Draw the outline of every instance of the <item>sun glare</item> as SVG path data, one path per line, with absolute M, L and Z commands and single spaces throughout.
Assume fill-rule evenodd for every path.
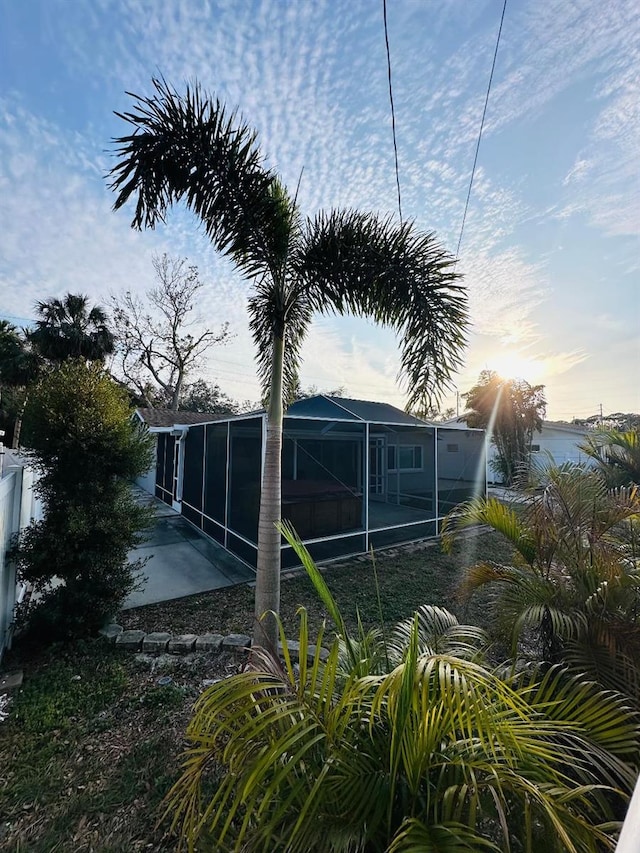
M 542 378 L 545 372 L 544 362 L 535 359 L 527 358 L 518 353 L 505 351 L 495 355 L 489 362 L 490 369 L 495 371 L 504 379 L 511 379 L 516 380 L 523 379 L 530 383 L 536 383 Z

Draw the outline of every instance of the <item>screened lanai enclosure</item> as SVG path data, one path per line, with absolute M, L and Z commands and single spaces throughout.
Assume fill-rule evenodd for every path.
M 431 425 L 387 404 L 319 396 L 298 401 L 288 408 L 285 418 L 282 455 L 282 518 L 289 520 L 316 560 L 327 560 L 439 534 L 442 519 L 453 507 L 475 495 L 486 495 L 486 469 L 483 431 Z M 252 566 L 256 566 L 258 521 L 266 415 L 257 413 L 175 428 L 158 433 L 156 495 L 175 507 L 190 522 Z M 292 566 L 298 562 L 290 547 L 282 540 L 282 567 Z

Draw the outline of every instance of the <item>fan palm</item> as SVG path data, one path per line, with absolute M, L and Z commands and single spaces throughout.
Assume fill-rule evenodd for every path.
M 28 334 L 32 344 L 45 359 L 52 362 L 60 362 L 73 357 L 82 358 L 88 361 L 103 361 L 105 356 L 114 351 L 114 336 L 108 326 L 106 313 L 99 305 L 89 309 L 89 301 L 85 295 L 68 293 L 63 299 L 52 299 L 36 303 L 39 316 L 34 329 Z
M 503 677 L 483 664 L 483 633 L 461 625 L 443 609 L 422 607 L 415 618 L 397 627 L 388 648 L 388 666 L 379 671 L 342 650 L 364 648 L 345 634 L 335 639 L 324 662 L 318 637 L 311 657 L 305 610 L 300 612 L 299 665 L 293 664 L 286 638 L 281 630 L 283 661 L 266 649 L 253 650 L 249 668 L 207 689 L 198 702 L 187 734 L 191 742 L 183 775 L 168 797 L 168 807 L 190 848 L 205 849 L 208 838 L 217 849 L 252 851 L 350 851 L 404 853 L 520 849 L 524 851 L 596 851 L 613 848 L 613 819 L 634 784 L 634 772 L 627 762 L 637 757 L 638 722 L 621 701 L 583 679 L 571 678 L 556 667 L 542 676 L 533 670 L 517 677 Z M 202 782 L 212 773 L 217 781 L 208 803 L 202 805 Z M 344 626 L 327 586 L 320 590 L 325 604 Z M 302 546 L 284 531 L 306 567 L 312 563 Z M 386 655 L 373 652 L 378 666 Z
M 116 210 L 135 195 L 134 228 L 155 227 L 173 204 L 182 201 L 201 220 L 214 248 L 229 256 L 255 287 L 249 300 L 250 324 L 257 351 L 258 368 L 267 405 L 267 433 L 259 518 L 256 599 L 256 618 L 279 608 L 280 534 L 276 528 L 281 506 L 280 476 L 283 406 L 295 384 L 302 343 L 314 312 L 365 315 L 396 330 L 402 339 L 402 372 L 408 378 L 411 404 L 439 393 L 460 363 L 467 324 L 466 296 L 453 269 L 453 259 L 439 246 L 433 234 L 420 233 L 409 223 L 395 225 L 390 219 L 349 210 L 318 214 L 314 219 L 303 219 L 297 204 L 273 172 L 266 168 L 254 131 L 234 113 L 229 115 L 221 101 L 206 96 L 196 84 L 182 95 L 156 79 L 154 97 L 135 97 L 135 109 L 120 115 L 135 131 L 116 140 L 118 162 L 111 171 L 112 187 L 117 193 Z M 257 630 L 258 637 L 273 644 L 277 637 L 275 620 L 268 618 Z
M 509 566 L 486 561 L 469 569 L 462 588 L 468 594 L 487 585 L 495 591 L 496 618 L 511 632 L 514 646 L 527 628 L 538 630 L 542 643 L 541 654 L 546 661 L 569 661 L 613 689 L 619 689 L 640 702 L 640 670 L 636 663 L 640 649 L 640 578 L 638 530 L 640 495 L 635 487 L 610 490 L 596 472 L 573 465 L 546 468 L 544 489 L 532 489 L 525 503 L 514 510 L 493 498 L 473 500 L 455 509 L 446 519 L 442 533 L 446 548 L 461 530 L 473 524 L 486 524 L 503 535 L 513 546 L 513 560 Z

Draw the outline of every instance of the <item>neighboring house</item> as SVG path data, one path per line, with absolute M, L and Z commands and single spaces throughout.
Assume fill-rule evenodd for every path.
M 544 465 L 551 462 L 557 466 L 567 462 L 579 464 L 580 463 L 591 465 L 592 461 L 585 453 L 581 451 L 579 445 L 584 442 L 589 430 L 585 428 L 559 422 L 545 421 L 542 426 L 541 432 L 534 432 L 531 445 L 531 454 L 532 460 L 538 459 Z M 490 482 L 500 482 L 497 475 L 493 470 L 491 462 L 496 456 L 496 448 L 492 443 L 488 453 L 488 478 Z
M 285 415 L 282 457 L 282 516 L 291 522 L 315 559 L 324 560 L 438 534 L 442 518 L 455 505 L 486 490 L 483 431 L 430 424 L 389 405 L 320 395 L 292 403 Z M 155 494 L 197 527 L 249 564 L 256 566 L 258 517 L 267 419 L 263 411 L 233 416 L 216 416 L 204 425 L 175 421 L 182 413 L 163 412 L 172 423 L 147 422 L 157 439 Z M 290 566 L 298 561 L 288 545 L 282 544 L 282 566 Z
M 16 534 L 27 526 L 34 520 L 41 518 L 40 502 L 35 498 L 33 490 L 35 479 L 35 473 L 26 466 L 24 461 L 19 455 L 8 452 L 0 446 L 0 660 L 5 649 L 10 648 L 13 627 L 15 608 L 22 598 L 25 590 L 23 585 L 17 582 L 14 564 L 6 556 Z
M 585 440 L 587 435 L 593 432 L 585 428 L 561 422 L 544 421 L 540 433 L 534 433 L 531 448 L 532 453 L 549 454 L 557 466 L 567 462 L 590 464 L 590 458 L 579 447 Z
M 591 431 L 586 428 L 561 422 L 544 421 L 540 432 L 534 432 L 531 447 L 532 458 L 539 458 L 544 464 L 551 459 L 557 466 L 567 462 L 592 464 L 590 458 L 580 450 L 580 446 Z M 498 455 L 494 444 L 490 443 L 487 454 L 488 466 L 488 482 L 496 483 L 500 482 L 499 475 L 495 472 L 491 463 Z M 445 423 L 452 428 L 466 428 L 463 416 Z M 487 433 L 487 441 L 491 442 L 490 437 Z

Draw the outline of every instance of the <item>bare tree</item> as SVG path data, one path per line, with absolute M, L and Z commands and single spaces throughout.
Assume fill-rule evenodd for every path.
M 144 300 L 127 290 L 123 296 L 112 296 L 117 345 L 114 369 L 132 386 L 149 407 L 157 407 L 158 397 L 166 399 L 168 408 L 178 411 L 185 379 L 202 364 L 204 354 L 212 346 L 226 342 L 229 338 L 228 323 L 223 323 L 217 332 L 208 329 L 193 335 L 192 330 L 202 322 L 194 311 L 197 295 L 204 286 L 196 266 L 188 264 L 185 259 L 174 259 L 164 254 L 160 257 L 154 256 L 152 261 L 158 282 L 157 286 L 146 292 Z

